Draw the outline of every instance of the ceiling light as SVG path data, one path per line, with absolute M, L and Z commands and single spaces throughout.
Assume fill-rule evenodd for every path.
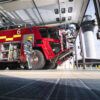
M 73 2 L 73 0 L 69 0 L 69 2 Z
M 58 14 L 59 12 L 59 10 L 58 9 L 54 9 L 55 14 Z
M 69 7 L 68 9 L 68 13 L 72 13 L 73 7 Z
M 62 17 L 62 21 L 66 21 L 66 18 L 64 17 Z
M 70 15 L 68 18 L 69 22 L 72 18 Z
M 61 8 L 61 13 L 65 13 L 65 8 Z
M 56 21 L 59 22 L 60 20 L 60 18 L 56 18 Z

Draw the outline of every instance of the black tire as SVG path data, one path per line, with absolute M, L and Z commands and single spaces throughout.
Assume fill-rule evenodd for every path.
M 21 69 L 29 70 L 27 62 L 23 63 L 22 64 L 23 68 Z
M 36 61 L 35 63 L 33 59 L 32 63 L 31 61 L 32 67 L 31 69 L 34 70 L 39 70 L 44 68 L 42 67 L 44 67 L 46 62 L 44 56 L 42 52 L 38 50 L 34 50 L 34 52 L 31 56 L 31 60 L 33 58 L 34 60 L 34 57 L 38 59 L 37 63 Z M 29 69 L 28 66 L 28 64 L 25 64 L 25 69 Z
M 0 65 L 0 70 L 4 70 L 8 67 L 4 65 Z
M 57 68 L 57 64 L 53 63 L 51 63 L 49 68 L 52 69 L 56 69 Z
M 56 69 L 57 68 L 57 64 L 52 62 L 49 62 L 47 65 L 48 69 Z
M 19 64 L 18 66 L 15 62 L 15 64 L 9 64 L 8 68 L 10 69 L 8 70 L 17 70 L 19 68 Z
M 32 69 L 43 69 L 43 67 L 44 67 L 46 62 L 44 56 L 42 52 L 38 50 L 33 51 L 35 52 L 35 56 L 38 57 L 39 61 L 35 64 L 32 64 Z M 34 55 L 33 54 L 33 56 L 34 56 Z

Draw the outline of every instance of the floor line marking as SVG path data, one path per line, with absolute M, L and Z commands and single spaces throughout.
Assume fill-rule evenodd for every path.
M 21 87 L 9 92 L 6 93 L 2 96 L 6 96 L 7 95 L 15 92 L 28 86 L 32 84 L 38 82 L 36 81 L 34 82 L 32 82 L 23 86 L 21 86 Z
M 60 80 L 60 78 L 58 79 L 57 80 L 55 84 L 52 88 L 51 92 L 49 94 L 46 98 L 46 100 L 49 100 L 52 94 Z
M 77 79 L 83 84 L 84 87 L 90 91 L 90 93 L 91 93 L 99 100 L 100 98 L 89 86 L 87 86 L 81 79 Z

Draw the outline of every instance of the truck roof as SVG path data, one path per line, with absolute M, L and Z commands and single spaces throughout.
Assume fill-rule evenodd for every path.
M 2 33 L 4 31 L 8 31 L 21 29 L 29 29 L 27 28 L 32 29 L 30 28 L 35 29 L 38 28 L 36 29 L 45 28 L 56 28 L 58 27 L 50 26 L 32 26 L 30 27 L 26 26 L 28 27 L 22 26 L 23 27 L 13 26 L 13 28 L 11 27 L 6 27 L 2 29 L 0 29 L 0 33 Z

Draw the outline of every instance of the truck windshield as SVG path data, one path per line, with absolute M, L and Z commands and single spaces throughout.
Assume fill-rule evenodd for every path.
M 51 38 L 58 39 L 59 37 L 59 31 L 55 28 L 41 28 L 40 31 L 42 37 L 47 38 Z

